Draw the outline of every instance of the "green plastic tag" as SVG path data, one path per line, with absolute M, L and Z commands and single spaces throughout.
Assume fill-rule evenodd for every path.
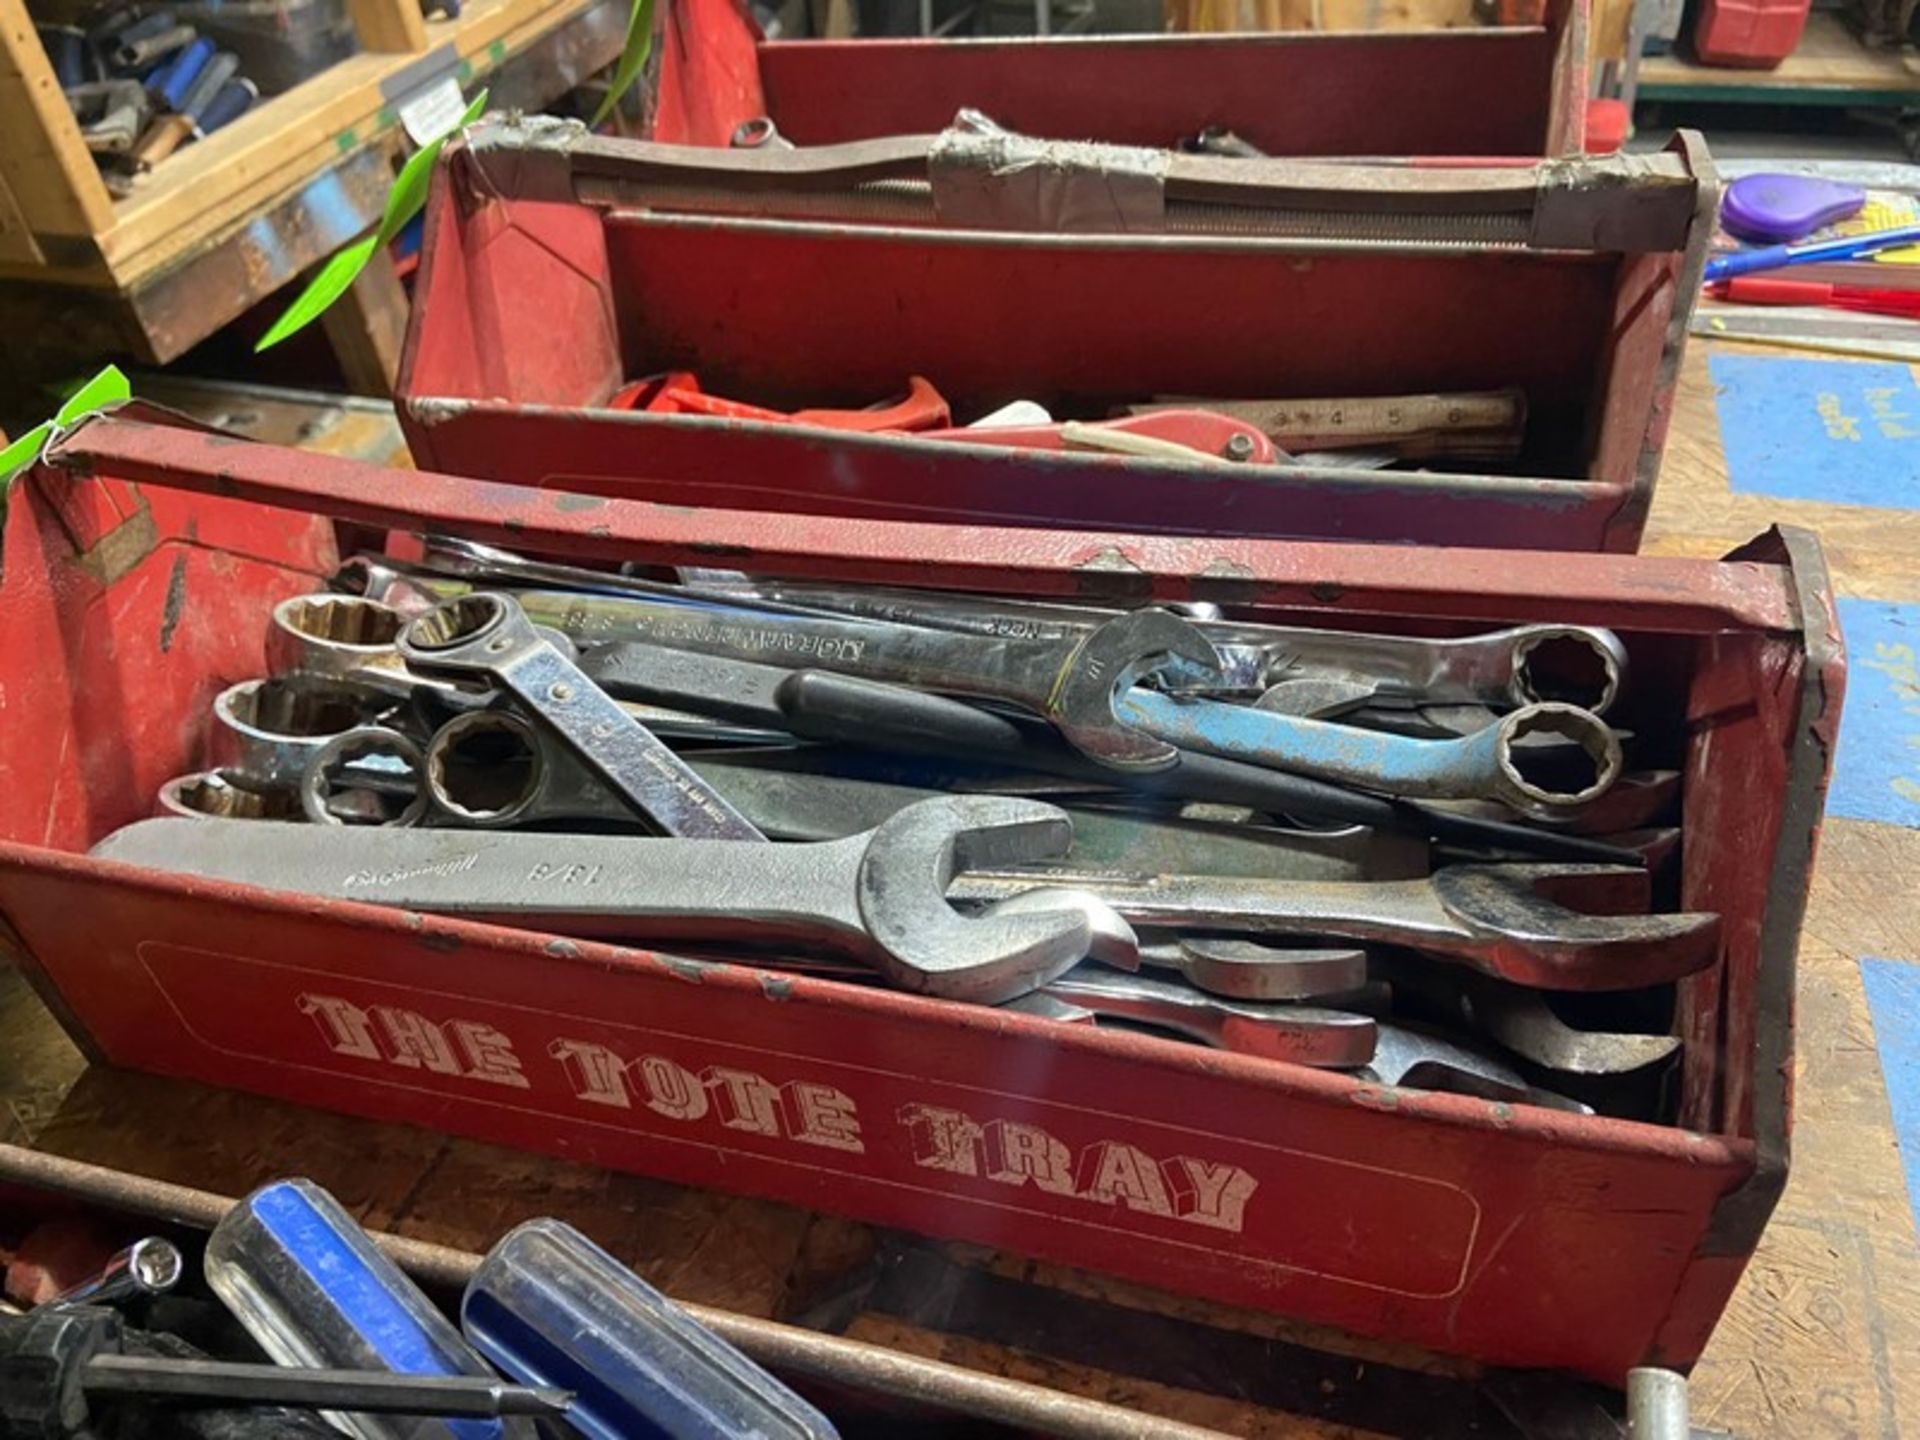
M 653 44 L 654 0 L 633 0 L 624 47 L 606 94 L 589 124 L 596 128 L 610 116 L 621 97 L 631 88 L 647 64 Z
M 131 397 L 130 383 L 117 367 L 110 364 L 74 391 L 52 419 L 31 429 L 0 452 L 0 487 L 7 487 L 23 471 L 36 461 L 49 438 L 58 429 L 65 429 L 91 413 Z M 4 515 L 4 490 L 0 488 L 0 515 Z
M 481 117 L 488 97 L 484 89 L 468 106 L 460 119 L 445 133 L 414 154 L 403 167 L 387 199 L 379 230 L 334 255 L 254 347 L 257 353 L 275 345 L 314 321 L 351 286 L 373 255 L 382 252 L 425 205 L 432 168 L 447 139 Z

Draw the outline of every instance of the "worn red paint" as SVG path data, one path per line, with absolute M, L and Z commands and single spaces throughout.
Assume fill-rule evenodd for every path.
M 1698 1353 L 1757 1239 L 1784 1172 L 1793 955 L 1840 676 L 1817 549 L 1804 537 L 1730 563 L 1014 531 L 709 512 L 689 516 L 624 500 L 578 515 L 538 492 L 233 444 L 123 416 L 88 422 L 55 448 L 54 465 L 134 484 L 156 519 L 155 550 L 107 583 L 78 572 L 48 497 L 95 482 L 44 469 L 19 493 L 6 535 L 0 682 L 10 720 L 0 744 L 0 905 L 36 981 L 92 1052 L 126 1065 L 846 1213 L 1507 1364 L 1561 1366 L 1611 1380 L 1645 1357 L 1683 1364 Z M 196 725 L 214 689 L 257 670 L 267 602 L 304 588 L 333 559 L 311 512 L 497 540 L 514 533 L 543 554 L 672 562 L 717 543 L 768 572 L 955 583 L 1026 594 L 1071 594 L 1089 561 L 1118 555 L 1135 594 L 1209 594 L 1196 576 L 1225 560 L 1247 614 L 1439 629 L 1556 618 L 1617 625 L 1637 661 L 1622 723 L 1647 731 L 1686 695 L 1684 904 L 1718 907 L 1728 919 L 1723 960 L 1681 998 L 1690 1084 L 1679 1129 L 1363 1086 L 1344 1077 L 828 982 L 685 962 L 636 950 L 146 872 L 87 859 L 87 844 L 145 810 L 159 779 L 198 764 Z M 153 646 L 172 557 L 197 524 L 208 568 L 187 589 L 193 609 L 162 665 Z

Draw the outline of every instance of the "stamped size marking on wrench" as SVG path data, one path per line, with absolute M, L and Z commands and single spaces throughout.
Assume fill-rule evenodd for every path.
M 822 948 L 870 964 L 897 987 L 945 997 L 995 1004 L 1036 988 L 1085 957 L 1092 939 L 1086 914 L 1069 906 L 1006 914 L 962 915 L 945 897 L 955 874 L 976 866 L 1038 863 L 1065 853 L 1072 841 L 1066 814 L 1044 803 L 1004 797 L 949 796 L 911 806 L 872 831 L 837 841 L 793 844 L 665 838 L 375 828 L 352 830 L 252 821 L 162 819 L 140 822 L 108 836 L 91 852 L 97 857 L 201 876 L 582 935 Z

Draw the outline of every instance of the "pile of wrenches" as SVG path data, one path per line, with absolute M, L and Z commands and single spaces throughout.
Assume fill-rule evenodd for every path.
M 1648 912 L 1676 842 L 1677 776 L 1631 770 L 1607 714 L 1626 683 L 1627 650 L 1605 629 L 1542 624 L 1447 640 L 1246 623 L 1200 607 L 1117 610 L 970 595 L 840 587 L 689 570 L 670 583 L 529 560 L 465 541 L 428 539 L 421 561 L 350 560 L 329 592 L 285 600 L 269 620 L 269 677 L 235 685 L 216 698 L 209 768 L 166 785 L 157 818 L 116 831 L 94 850 L 102 858 L 326 896 L 800 968 L 1075 1023 L 1117 1024 L 1394 1084 L 1656 1117 L 1678 1042 L 1671 1033 L 1672 983 L 1718 958 L 1718 916 Z

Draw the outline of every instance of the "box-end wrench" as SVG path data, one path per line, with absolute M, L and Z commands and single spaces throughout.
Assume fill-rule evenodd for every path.
M 1368 704 L 1485 704 L 1503 709 L 1549 701 L 1575 704 L 1602 715 L 1619 695 L 1628 665 L 1625 648 L 1613 632 L 1596 627 L 1538 624 L 1455 638 L 1414 637 L 1225 620 L 1197 622 L 1199 630 L 1223 652 L 1252 651 L 1266 686 L 1288 687 L 1288 713 L 1325 715 Z M 1041 639 L 1066 639 L 1120 612 L 1006 597 L 865 587 L 844 589 L 807 582 L 761 579 L 741 585 L 701 585 L 701 592 L 720 598 L 802 606 L 865 618 L 980 635 Z
M 1222 824 L 1067 807 L 1074 824 L 1074 864 L 1308 879 L 1402 878 L 1427 872 L 1427 846 L 1408 837 L 1356 827 L 1328 832 Z M 549 825 L 560 828 L 633 822 L 633 814 L 568 753 L 544 741 L 531 723 L 507 711 L 480 711 L 457 715 L 437 731 L 425 750 L 424 785 L 433 808 L 419 822 L 491 828 Z M 682 761 L 740 811 L 759 831 L 778 840 L 833 840 L 873 828 L 907 806 L 946 792 L 829 773 L 791 773 L 755 752 L 720 750 L 685 754 Z
M 1553 814 L 1575 810 L 1606 792 L 1623 770 L 1620 743 L 1605 723 L 1590 712 L 1562 703 L 1540 703 L 1517 709 L 1477 734 L 1446 740 L 1416 738 L 1202 699 L 1184 699 L 1134 686 L 1119 699 L 1115 709 L 1123 720 L 1178 746 L 1404 797 L 1498 799 L 1519 812 Z M 1558 774 L 1560 755 L 1550 767 L 1535 764 L 1527 743 L 1538 736 L 1574 742 L 1586 759 L 1570 776 Z
M 1642 879 L 1643 872 L 1621 868 L 1520 864 L 1447 866 L 1425 879 L 1371 882 L 1274 882 L 1227 877 L 1065 874 L 1057 881 L 1103 899 L 1133 925 L 1265 936 L 1306 936 L 1402 946 L 1466 963 L 1489 974 L 1542 989 L 1613 990 L 1667 982 L 1708 966 L 1718 954 L 1720 923 L 1716 914 L 1591 915 L 1572 910 L 1541 893 L 1542 888 L 1573 880 Z M 1024 885 L 1006 877 L 961 875 L 951 892 L 956 900 L 996 902 Z
M 429 708 L 456 712 L 489 706 L 495 697 L 490 687 L 409 668 L 396 645 L 409 619 L 433 606 L 420 604 L 405 612 L 382 600 L 360 595 L 316 594 L 292 597 L 274 606 L 265 643 L 269 671 L 276 678 L 327 684 L 350 695 L 430 702 Z M 786 737 L 779 732 L 734 725 L 675 709 L 623 700 L 620 707 L 657 734 L 679 738 L 754 744 L 776 743 Z M 575 659 L 572 642 L 560 632 L 535 626 L 563 654 Z
M 1178 763 L 1176 748 L 1119 720 L 1115 707 L 1119 694 L 1144 675 L 1169 664 L 1211 677 L 1219 675 L 1219 656 L 1191 623 L 1158 609 L 1129 612 L 1071 640 L 1035 641 L 958 635 L 948 632 L 840 618 L 738 614 L 635 599 L 623 606 L 623 623 L 656 645 L 749 661 L 801 660 L 813 668 L 906 685 L 921 691 L 1005 701 L 1047 719 L 1076 750 L 1103 765 L 1121 771 L 1158 771 Z M 618 652 L 618 644 L 598 648 Z
M 1066 905 L 1024 914 L 962 915 L 945 898 L 954 875 L 974 866 L 1036 863 L 1064 853 L 1071 844 L 1071 823 L 1055 806 L 1013 798 L 956 796 L 913 805 L 873 831 L 838 841 L 791 845 L 729 841 L 380 828 L 351 832 L 308 825 L 168 819 L 141 821 L 107 836 L 90 852 L 97 858 L 323 896 L 584 935 L 819 947 L 869 964 L 899 988 L 956 999 L 998 1004 L 1043 984 L 1086 956 L 1092 938 L 1086 913 Z
M 629 715 L 534 627 L 509 597 L 479 591 L 424 612 L 408 622 L 395 643 L 401 656 L 413 670 L 480 678 L 518 698 L 543 725 L 554 733 L 624 801 L 671 836 L 759 841 L 762 833 L 653 734 Z
M 811 740 L 844 740 L 893 753 L 973 760 L 1183 799 L 1239 806 L 1265 814 L 1418 833 L 1477 847 L 1571 862 L 1632 863 L 1633 854 L 1582 838 L 1554 836 L 1512 822 L 1447 814 L 1427 807 L 1360 793 L 1314 779 L 1206 754 L 1183 752 L 1170 770 L 1120 774 L 1069 748 L 1052 730 L 959 701 L 873 680 L 810 669 L 796 669 L 634 643 L 583 651 L 581 666 L 611 693 L 695 710 L 749 726 L 774 727 Z
M 1376 1023 L 1372 1017 L 1332 1009 L 1280 1004 L 1265 1005 L 1213 996 L 1179 983 L 1080 966 L 1006 1007 L 1046 1018 L 1082 1023 L 1087 1017 L 1125 1020 L 1161 1029 L 1231 1052 L 1322 1068 L 1353 1068 L 1367 1064 L 1374 1054 Z

